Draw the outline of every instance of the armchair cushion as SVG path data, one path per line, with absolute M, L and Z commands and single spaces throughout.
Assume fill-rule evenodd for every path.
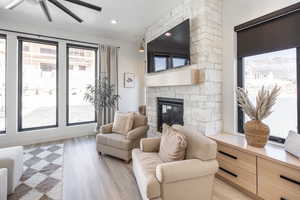
M 107 133 L 112 133 L 112 129 L 113 125 L 111 122 L 110 124 L 102 125 L 100 128 L 100 133 L 106 134 Z
M 140 147 L 141 151 L 146 152 L 158 152 L 159 150 L 161 138 L 143 138 L 145 139 L 141 139 L 140 143 Z
M 172 162 L 160 164 L 156 167 L 156 176 L 159 182 L 162 183 L 169 183 L 186 180 L 198 178 L 204 176 L 211 175 L 215 174 L 218 170 L 218 164 L 216 160 L 208 161 L 203 161 L 196 159 L 192 159 L 190 160 L 186 160 L 174 162 Z
M 162 161 L 167 162 L 182 160 L 185 158 L 185 153 L 187 145 L 187 141 L 185 136 L 179 132 L 178 132 L 171 127 L 165 124 L 163 126 L 163 131 L 160 144 L 159 155 Z
M 109 134 L 98 134 L 96 137 L 97 144 L 107 145 L 108 146 L 113 147 L 117 149 L 128 150 L 130 150 L 132 146 L 132 142 L 130 140 L 126 139 L 126 136 L 116 133 L 113 133 Z
M 134 149 L 132 152 L 133 165 L 133 169 L 135 173 L 135 175 L 139 178 L 138 183 L 141 185 L 139 185 L 142 189 L 142 193 L 149 199 L 160 197 L 160 184 L 156 178 L 155 173 L 156 167 L 157 165 L 162 163 L 157 153 L 145 153 L 143 152 L 139 149 Z
M 124 113 L 116 112 L 115 115 L 112 130 L 113 132 L 125 135 L 132 129 L 134 120 L 134 113 Z
M 142 126 L 138 127 L 128 132 L 126 137 L 128 138 L 126 139 L 133 140 L 144 137 L 146 135 L 148 128 L 148 126 Z

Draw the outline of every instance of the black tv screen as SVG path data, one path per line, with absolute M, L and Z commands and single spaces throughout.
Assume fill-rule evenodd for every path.
M 188 65 L 190 64 L 190 26 L 189 19 L 188 19 L 178 25 L 147 44 L 147 53 L 148 73 L 161 71 Z

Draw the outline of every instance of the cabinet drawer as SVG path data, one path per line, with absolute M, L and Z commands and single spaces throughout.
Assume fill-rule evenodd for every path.
M 219 168 L 218 175 L 221 176 L 234 183 L 255 194 L 256 194 L 256 174 L 254 174 L 246 170 L 242 170 L 237 166 L 226 160 L 218 160 L 219 162 Z
M 258 195 L 266 200 L 300 200 L 300 170 L 293 169 L 261 158 L 258 158 Z
M 232 163 L 230 164 L 234 166 L 235 166 L 240 170 L 244 170 L 251 173 L 256 174 L 256 156 L 246 153 L 236 150 L 228 146 L 218 144 L 218 149 L 217 160 L 220 161 L 224 161 Z

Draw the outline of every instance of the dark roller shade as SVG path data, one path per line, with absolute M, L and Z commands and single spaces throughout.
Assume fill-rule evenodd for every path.
M 300 3 L 298 3 L 283 9 L 274 12 L 243 24 L 234 28 L 237 33 L 237 49 L 239 58 L 254 55 L 275 51 L 292 48 L 300 47 Z

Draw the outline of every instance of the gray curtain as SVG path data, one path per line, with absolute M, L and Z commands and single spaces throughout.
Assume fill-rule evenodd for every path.
M 104 45 L 100 45 L 99 48 L 99 64 L 98 75 L 97 77 L 99 81 L 105 77 L 107 77 L 109 81 L 109 82 L 115 86 L 115 93 L 118 94 L 118 61 L 119 47 L 115 47 Z M 108 108 L 106 109 L 102 112 L 102 116 L 98 117 L 102 122 L 101 123 L 101 124 L 105 124 L 113 122 L 113 121 L 115 110 L 118 110 L 118 104 L 116 108 L 117 109 L 112 109 Z

